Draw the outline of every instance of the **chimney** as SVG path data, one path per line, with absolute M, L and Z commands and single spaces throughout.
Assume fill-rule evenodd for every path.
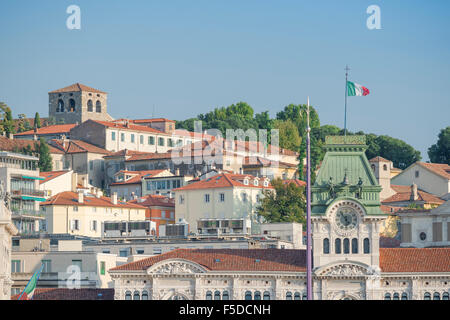
M 79 191 L 78 192 L 78 203 L 83 203 L 84 201 L 84 194 L 82 190 L 81 190 Z
M 180 176 L 180 169 L 178 168 L 176 168 L 175 173 L 176 176 Z
M 101 189 L 99 187 L 97 190 L 97 198 L 99 198 L 103 196 L 103 193 Z
M 118 199 L 117 194 L 117 192 L 113 192 L 111 199 L 111 200 L 113 204 L 113 205 L 117 205 L 117 199 L 118 201 L 117 197 Z
M 87 181 L 86 177 L 83 177 L 82 180 L 82 186 L 85 188 L 87 188 Z
M 411 186 L 411 192 L 410 201 L 417 201 L 418 199 L 418 191 L 417 186 L 414 182 Z

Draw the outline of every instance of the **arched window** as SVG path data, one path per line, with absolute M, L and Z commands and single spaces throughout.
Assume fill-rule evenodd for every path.
M 64 101 L 61 99 L 58 100 L 58 105 L 56 111 L 57 112 L 64 112 Z
M 98 99 L 96 102 L 96 112 L 101 113 L 101 107 L 102 109 L 101 103 Z
M 212 292 L 211 291 L 207 291 L 206 294 L 206 300 L 212 300 Z
M 286 300 L 292 300 L 292 293 L 291 292 L 287 292 L 286 295 Z
M 387 171 L 387 166 L 385 163 L 383 166 L 383 170 L 386 171 Z
M 374 172 L 375 172 L 375 165 L 373 164 L 372 163 L 371 167 Z
M 364 254 L 369 254 L 370 252 L 370 243 L 369 238 L 365 238 L 363 241 L 364 249 Z
M 408 296 L 406 292 L 403 292 L 402 295 L 401 300 L 408 300 Z
M 245 294 L 245 300 L 252 300 L 252 293 L 250 291 L 246 291 Z
M 254 300 L 261 300 L 261 293 L 258 291 L 257 290 L 254 294 Z
M 138 291 L 135 291 L 133 295 L 133 300 L 140 300 L 140 295 Z
M 130 291 L 126 291 L 125 294 L 125 300 L 131 300 L 131 292 Z
M 391 294 L 390 293 L 386 293 L 384 299 L 385 300 L 391 300 Z
M 350 242 L 348 238 L 345 238 L 343 242 L 344 250 L 344 254 L 349 254 L 350 252 Z
M 302 298 L 303 300 L 307 300 L 307 292 L 304 292 Z
M 358 252 L 358 240 L 355 238 L 353 238 L 352 241 L 352 254 L 357 254 Z
M 74 99 L 70 99 L 69 102 L 69 110 L 67 111 L 71 112 L 75 112 L 75 101 Z
M 446 292 L 444 294 L 443 292 L 442 299 L 443 300 L 449 300 L 449 294 L 450 293 Z
M 148 293 L 145 289 L 142 293 L 142 300 L 148 300 Z
M 323 253 L 325 254 L 329 254 L 329 240 L 330 239 L 326 238 L 324 239 L 323 240 Z
M 336 254 L 340 254 L 341 252 L 341 240 L 342 239 L 339 238 L 335 239 L 335 252 Z
M 229 300 L 229 295 L 228 291 L 224 291 L 222 294 L 222 300 Z
M 294 295 L 294 300 L 301 300 L 301 296 L 299 292 L 295 292 Z
M 424 300 L 431 300 L 431 294 L 428 292 L 427 291 L 424 295 Z
M 393 300 L 400 300 L 400 298 L 399 293 L 394 293 L 393 296 Z
M 87 111 L 89 112 L 93 112 L 93 103 L 91 99 L 89 99 L 87 103 Z
M 263 300 L 270 300 L 270 292 L 266 291 L 265 291 L 263 295 Z
M 440 300 L 440 293 L 436 292 L 435 292 L 433 296 L 433 300 Z
M 214 296 L 214 300 L 220 300 L 221 298 L 221 296 L 220 291 L 215 291 Z

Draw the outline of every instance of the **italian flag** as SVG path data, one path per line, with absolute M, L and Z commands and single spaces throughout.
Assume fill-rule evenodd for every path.
M 348 96 L 365 96 L 369 94 L 369 89 L 363 86 L 353 82 L 347 81 L 347 90 Z
M 33 298 L 34 291 L 37 285 L 37 282 L 41 273 L 43 269 L 44 265 L 42 264 L 39 270 L 35 272 L 29 281 L 27 285 L 22 293 L 19 297 L 18 300 L 29 300 Z

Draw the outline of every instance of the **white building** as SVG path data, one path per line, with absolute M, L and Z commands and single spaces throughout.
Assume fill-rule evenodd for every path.
M 11 287 L 12 283 L 11 274 L 11 259 L 12 241 L 11 239 L 18 231 L 12 222 L 11 217 L 11 213 L 4 203 L 4 190 L 2 190 L 2 195 L 0 199 L 0 300 L 10 300 Z
M 409 186 L 413 184 L 416 184 L 418 188 L 434 195 L 438 197 L 442 197 L 449 193 L 450 193 L 450 166 L 447 164 L 440 164 L 432 163 L 416 162 L 399 174 L 393 178 L 392 177 L 391 183 L 395 185 L 400 185 Z

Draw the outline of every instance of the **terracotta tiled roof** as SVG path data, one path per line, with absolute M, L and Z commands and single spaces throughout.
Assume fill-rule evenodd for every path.
M 41 203 L 41 205 L 71 205 L 82 206 L 105 207 L 130 208 L 133 209 L 142 209 L 146 207 L 135 204 L 128 203 L 118 200 L 117 205 L 114 205 L 111 198 L 102 196 L 98 198 L 92 195 L 84 195 L 84 199 L 83 203 L 78 203 L 78 193 L 70 191 L 66 191 L 57 194 L 46 201 Z
M 114 300 L 114 289 L 108 289 L 86 288 L 79 289 L 59 288 L 36 288 L 33 296 L 33 300 Z M 17 300 L 20 294 L 17 295 L 13 296 L 12 295 L 11 300 Z M 21 300 L 28 300 L 25 292 Z
M 37 128 L 36 132 L 32 130 L 25 131 L 21 133 L 14 134 L 14 136 L 20 136 L 35 135 L 33 134 L 40 135 L 61 134 L 65 134 L 65 133 L 69 134 L 70 130 L 76 126 L 78 126 L 75 124 L 61 124 L 57 125 L 50 125 L 45 127 Z
M 115 128 L 123 130 L 127 130 L 141 132 L 148 132 L 162 135 L 166 135 L 168 134 L 163 132 L 147 126 L 141 125 L 137 125 L 129 123 L 128 125 L 123 124 L 121 123 L 109 121 L 89 120 L 87 121 L 92 121 L 100 124 L 106 127 L 111 128 Z
M 450 272 L 450 248 L 380 248 L 380 267 L 383 272 Z
M 369 162 L 393 162 L 391 161 L 386 159 L 380 156 L 377 156 L 369 160 Z
M 70 171 L 66 170 L 61 170 L 59 171 L 54 171 L 44 172 L 40 172 L 40 177 L 44 177 L 46 179 L 44 180 L 39 180 L 40 184 L 42 184 L 49 181 L 54 179 Z
M 56 93 L 71 92 L 88 91 L 86 92 L 101 93 L 103 94 L 107 92 L 105 92 L 95 89 L 79 83 L 76 83 L 69 86 L 49 92 L 50 93 Z
M 280 249 L 177 249 L 166 253 L 123 265 L 111 269 L 108 271 L 135 270 L 145 270 L 154 264 L 164 260 L 177 258 L 184 259 L 194 262 L 211 271 L 268 271 L 291 272 L 306 272 L 306 257 L 305 250 Z
M 293 183 L 297 186 L 302 187 L 306 186 L 306 182 L 298 179 L 287 179 L 282 181 L 283 183 L 283 184 L 287 185 L 291 183 Z
M 382 204 L 388 205 L 392 203 L 401 202 L 405 202 L 410 201 L 411 193 L 411 186 L 391 185 L 392 189 L 397 192 L 397 193 L 388 198 L 383 200 Z M 433 195 L 422 190 L 418 189 L 418 199 L 415 201 L 422 201 L 426 203 L 435 204 L 441 204 L 445 201 Z
M 123 149 L 115 152 L 112 152 L 106 156 L 104 156 L 104 158 L 123 157 L 125 157 L 140 154 L 153 154 L 153 153 L 138 151 L 131 150 L 127 149 Z
M 68 154 L 75 153 L 83 153 L 87 152 L 94 153 L 109 155 L 111 152 L 105 149 L 96 146 L 81 140 L 72 140 L 72 139 L 64 141 L 60 139 L 52 139 L 49 143 Z
M 124 161 L 140 161 L 158 159 L 170 159 L 172 154 L 170 152 L 166 152 L 164 153 L 148 153 L 136 154 L 132 155 Z
M 417 164 L 421 166 L 426 168 L 436 174 L 447 179 L 450 179 L 450 165 L 446 164 L 433 163 L 417 162 Z
M 165 118 L 152 118 L 150 119 L 139 119 L 131 120 L 132 122 L 137 123 L 143 123 L 160 122 L 170 122 L 175 123 L 175 121 L 174 120 L 170 120 Z
M 149 195 L 133 200 L 129 201 L 129 203 L 138 204 L 147 207 L 159 206 L 160 207 L 175 207 L 175 200 L 174 198 L 170 198 L 160 195 Z
M 35 141 L 34 140 L 16 139 L 10 139 L 6 137 L 0 136 L 0 150 L 14 152 L 12 151 L 16 148 L 20 150 L 25 147 L 30 146 L 34 151 L 34 145 L 35 143 L 39 144 L 40 142 L 39 140 Z M 63 154 L 63 152 L 57 149 L 50 145 L 49 146 L 50 153 L 55 154 Z
M 174 191 L 193 190 L 200 189 L 219 188 L 240 187 L 249 188 L 274 189 L 269 182 L 269 187 L 264 187 L 263 183 L 264 179 L 259 179 L 258 187 L 254 185 L 253 182 L 256 177 L 249 175 L 241 174 L 237 174 L 221 173 L 207 179 L 201 180 L 184 186 L 176 189 Z M 243 181 L 245 177 L 249 177 L 249 185 L 244 185 Z
M 165 171 L 167 170 L 165 169 L 160 169 L 158 170 L 151 170 L 133 171 L 121 170 L 116 174 L 121 173 L 127 173 L 131 175 L 133 175 L 133 177 L 125 181 L 115 182 L 110 184 L 110 186 L 122 185 L 135 184 L 141 184 L 142 182 L 141 180 L 145 177 L 152 177 L 156 176 Z

